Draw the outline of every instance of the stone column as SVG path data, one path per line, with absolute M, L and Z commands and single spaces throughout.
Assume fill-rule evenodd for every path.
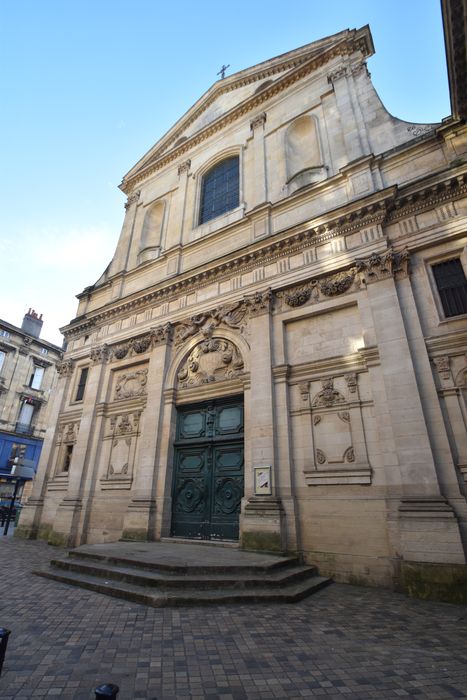
M 73 360 L 66 360 L 56 365 L 59 378 L 54 394 L 53 404 L 50 411 L 47 430 L 36 475 L 33 484 L 31 495 L 22 509 L 19 525 L 15 532 L 16 536 L 26 538 L 47 537 L 48 531 L 48 525 L 42 521 L 43 506 L 46 495 L 47 483 L 55 466 L 52 461 L 54 445 L 56 437 L 58 417 L 63 409 L 73 372 L 74 364 Z
M 272 362 L 271 318 L 272 292 L 268 290 L 246 298 L 246 303 L 249 310 L 250 367 L 251 390 L 249 411 L 250 419 L 247 462 L 253 471 L 257 467 L 271 467 L 272 483 L 272 495 L 264 495 L 245 492 L 240 525 L 240 534 L 241 546 L 246 549 L 273 551 L 282 551 L 285 547 L 284 512 L 277 488 L 279 480 L 275 458 L 275 437 Z M 250 479 L 244 483 L 255 483 Z
M 157 447 L 161 440 L 163 395 L 164 385 L 170 354 L 171 326 L 169 324 L 154 331 L 153 349 L 150 358 L 147 386 L 147 401 L 143 416 L 132 491 L 132 497 L 125 515 L 122 538 L 143 541 L 155 539 L 155 520 L 156 510 L 155 491 L 157 475 L 156 455 Z
M 94 355 L 94 361 L 90 366 L 86 384 L 78 434 L 69 468 L 68 487 L 67 495 L 63 499 L 58 507 L 52 531 L 49 537 L 49 542 L 53 544 L 60 544 L 68 546 L 75 546 L 81 539 L 81 515 L 84 483 L 96 427 L 95 420 L 95 411 L 102 389 L 105 366 L 105 362 L 98 363 L 98 358 Z
M 398 513 L 392 515 L 399 520 L 399 553 L 405 560 L 450 563 L 464 563 L 465 559 L 457 520 L 453 510 L 441 492 L 421 398 L 419 385 L 394 278 L 406 278 L 408 274 L 408 254 L 397 254 L 389 251 L 382 256 L 374 254 L 366 261 L 357 261 L 357 266 L 367 284 L 367 291 L 381 364 L 381 372 L 385 389 L 388 415 L 391 425 L 395 452 L 394 469 L 400 470 L 400 486 L 391 479 L 387 480 L 393 483 L 392 496 L 398 499 Z M 388 470 L 391 460 L 386 460 Z

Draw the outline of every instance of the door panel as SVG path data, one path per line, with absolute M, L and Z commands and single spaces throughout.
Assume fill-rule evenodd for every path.
M 244 469 L 243 446 L 243 405 L 237 401 L 210 402 L 198 406 L 181 409 L 179 413 L 175 448 L 172 523 L 172 535 L 177 536 L 206 539 L 238 539 L 240 505 L 243 494 L 243 475 Z

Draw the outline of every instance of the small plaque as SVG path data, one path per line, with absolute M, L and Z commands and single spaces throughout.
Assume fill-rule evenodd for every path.
M 272 471 L 271 466 L 265 466 L 261 467 L 254 467 L 255 481 L 255 495 L 272 495 Z

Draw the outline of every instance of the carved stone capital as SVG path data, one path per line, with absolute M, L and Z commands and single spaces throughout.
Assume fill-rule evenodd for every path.
M 168 342 L 172 339 L 173 331 L 173 325 L 169 322 L 165 324 L 152 329 L 151 328 L 150 334 L 152 338 L 152 345 L 154 346 L 163 344 Z
M 256 128 L 263 126 L 266 122 L 267 117 L 265 112 L 262 112 L 254 117 L 250 122 L 250 128 L 253 133 Z
M 446 356 L 441 356 L 433 358 L 433 361 L 440 376 L 444 380 L 448 380 L 451 378 L 450 361 L 449 356 L 445 355 Z
M 392 277 L 397 277 L 402 278 L 408 276 L 409 272 L 410 257 L 409 252 L 406 248 L 400 252 L 395 252 L 391 249 L 383 254 L 372 253 L 371 257 L 364 259 L 357 259 L 355 264 L 357 270 L 364 278 L 367 284 Z
M 191 161 L 192 160 L 188 159 L 187 160 L 180 164 L 179 163 L 178 170 L 178 176 L 180 177 L 184 174 L 188 174 L 190 170 L 191 165 Z
M 99 364 L 103 364 L 108 361 L 111 357 L 111 349 L 107 344 L 103 344 L 103 345 L 92 348 L 90 354 L 90 358 L 93 364 L 95 365 Z
M 245 296 L 244 301 L 245 305 L 248 310 L 250 317 L 254 317 L 272 312 L 273 302 L 274 296 L 270 287 L 266 290 L 261 292 L 256 292 L 251 295 Z
M 131 205 L 138 202 L 140 195 L 140 190 L 137 190 L 129 195 L 128 194 L 127 200 L 124 206 L 127 211 Z
M 60 377 L 65 377 L 69 376 L 73 373 L 74 365 L 74 360 L 68 359 L 63 361 L 56 364 L 56 369 Z
M 340 79 L 346 77 L 348 74 L 348 67 L 344 65 L 343 65 L 341 66 L 340 66 L 328 75 L 328 82 L 332 84 L 336 82 Z

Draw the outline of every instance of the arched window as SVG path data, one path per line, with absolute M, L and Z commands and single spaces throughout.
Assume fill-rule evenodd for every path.
M 201 224 L 234 209 L 239 206 L 239 157 L 235 156 L 226 159 L 215 166 L 204 175 L 202 183 L 200 212 L 199 223 Z

